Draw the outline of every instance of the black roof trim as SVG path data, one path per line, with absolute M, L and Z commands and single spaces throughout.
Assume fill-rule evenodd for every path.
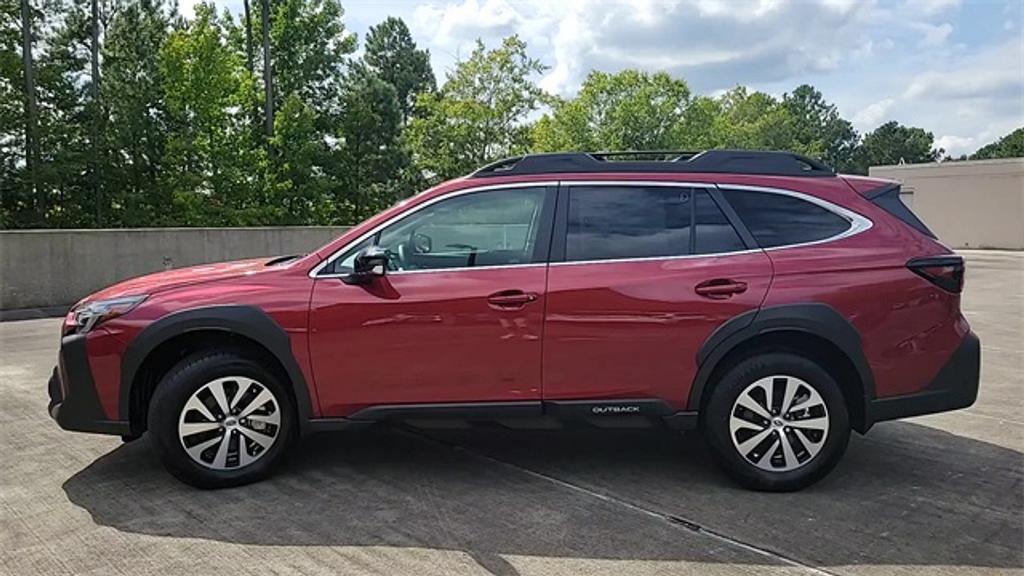
M 472 173 L 470 178 L 479 178 L 538 174 L 643 172 L 662 173 L 724 173 L 811 177 L 832 177 L 837 174 L 829 167 L 821 162 L 795 153 L 779 151 L 727 150 L 710 150 L 702 152 L 660 151 L 633 151 L 588 153 L 580 152 L 531 154 L 504 159 L 487 165 Z

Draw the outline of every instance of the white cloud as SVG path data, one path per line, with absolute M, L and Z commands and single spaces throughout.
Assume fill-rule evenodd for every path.
M 969 136 L 965 137 L 953 135 L 944 135 L 935 139 L 935 146 L 942 149 L 948 154 L 955 157 L 961 154 L 976 150 L 980 146 L 985 144 L 988 140 L 982 140 L 976 137 Z
M 955 8 L 959 8 L 961 4 L 961 0 L 907 0 L 905 8 L 910 12 L 915 12 L 929 16 L 939 14 Z
M 199 0 L 179 0 L 179 10 L 181 14 L 187 18 L 192 18 L 195 14 L 195 5 L 201 1 Z
M 433 43 L 450 52 L 479 36 L 517 32 L 532 46 L 545 44 L 549 73 L 541 83 L 550 90 L 564 94 L 573 92 L 590 69 L 614 71 L 629 67 L 665 70 L 687 78 L 699 90 L 712 90 L 737 84 L 779 80 L 803 73 L 836 70 L 868 41 L 864 25 L 873 3 L 838 0 L 814 4 L 795 0 L 620 0 L 601 3 L 598 11 L 591 0 L 528 0 L 513 3 L 505 0 L 454 0 L 441 5 L 420 6 L 415 12 L 415 24 Z
M 945 44 L 950 35 L 953 31 L 953 27 L 950 23 L 946 22 L 939 25 L 935 25 L 923 22 L 913 22 L 909 25 L 922 33 L 921 45 L 926 47 L 933 46 L 938 46 Z
M 863 131 L 867 131 L 873 129 L 884 122 L 887 118 L 886 116 L 896 102 L 891 98 L 885 98 L 885 99 L 872 103 L 855 114 L 852 121 L 857 129 Z
M 946 64 L 942 69 L 925 71 L 920 73 L 911 79 L 903 95 L 908 99 L 990 99 L 1004 97 L 1016 98 L 1018 106 L 1024 93 L 1024 55 L 1018 40 L 1014 40 L 1000 46 L 974 54 Z

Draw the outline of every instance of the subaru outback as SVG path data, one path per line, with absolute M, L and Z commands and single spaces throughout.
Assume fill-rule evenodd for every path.
M 959 308 L 965 265 L 901 201 L 899 183 L 838 174 L 820 162 L 791 153 L 717 150 L 693 154 L 533 154 L 497 162 L 404 200 L 307 255 L 197 266 L 132 279 L 92 294 L 74 306 L 64 319 L 58 363 L 49 385 L 50 415 L 65 429 L 137 438 L 146 431 L 167 470 L 186 483 L 208 488 L 240 485 L 269 476 L 301 435 L 410 418 L 499 419 L 542 416 L 560 420 L 645 420 L 682 430 L 700 429 L 720 465 L 741 484 L 761 490 L 795 490 L 819 480 L 839 462 L 852 430 L 865 434 L 876 422 L 967 407 L 976 400 L 981 348 Z

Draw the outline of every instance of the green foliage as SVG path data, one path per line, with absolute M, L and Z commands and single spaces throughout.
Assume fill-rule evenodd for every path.
M 334 205 L 339 206 L 346 200 L 348 222 L 356 221 L 370 216 L 391 204 L 401 195 L 400 178 L 409 163 L 409 157 L 401 144 L 402 114 L 395 87 L 367 69 L 358 69 L 346 85 L 341 95 L 342 113 L 338 121 L 340 141 L 337 166 L 340 171 L 338 177 L 347 193 L 347 198 L 337 198 Z
M 779 101 L 764 92 L 750 92 L 744 87 L 738 87 L 723 95 L 719 100 L 721 110 L 714 123 L 712 133 L 718 144 L 716 147 L 748 149 L 783 149 L 796 148 L 792 151 L 803 152 L 799 147 L 794 147 L 794 120 L 788 109 Z
M 418 98 L 416 116 L 408 127 L 410 144 L 415 161 L 432 179 L 444 179 L 467 173 L 492 160 L 526 152 L 529 146 L 530 128 L 526 122 L 528 116 L 541 105 L 542 92 L 534 82 L 534 76 L 546 69 L 540 62 L 528 56 L 525 43 L 516 36 L 505 39 L 499 48 L 488 51 L 480 40 L 469 58 L 459 63 L 438 94 L 424 93 Z
M 160 55 L 160 71 L 164 81 L 168 132 L 162 179 L 170 191 L 175 219 L 185 225 L 213 225 L 225 221 L 237 224 L 249 224 L 258 222 L 256 207 L 250 204 L 246 176 L 255 158 L 256 150 L 246 146 L 247 133 L 244 123 L 247 119 L 243 110 L 245 85 L 240 58 L 227 44 L 225 28 L 216 15 L 214 4 L 196 4 L 196 17 L 183 28 L 172 32 L 163 45 Z
M 159 0 L 138 0 L 123 4 L 107 27 L 102 50 L 103 75 L 102 96 L 108 116 L 105 126 L 106 158 L 107 166 L 103 171 L 112 219 L 126 226 L 150 226 L 178 224 L 172 217 L 171 195 L 161 180 L 167 139 L 167 108 L 165 98 L 165 83 L 160 61 L 161 48 L 170 34 L 171 17 Z
M 854 155 L 858 142 L 858 136 L 851 123 L 840 116 L 836 106 L 826 101 L 819 91 L 808 85 L 800 85 L 792 93 L 783 95 L 783 105 L 793 118 L 793 137 L 796 144 L 793 148 L 813 157 L 821 158 L 827 164 L 842 171 L 854 168 Z
M 208 3 L 197 5 L 193 19 L 178 15 L 175 0 L 100 0 L 99 19 L 93 20 L 89 1 L 28 0 L 37 119 L 29 122 L 21 0 L 0 0 L 0 228 L 188 225 L 192 226 L 275 225 L 353 223 L 437 180 L 466 174 L 495 159 L 533 151 L 744 148 L 792 150 L 820 158 L 841 170 L 865 173 L 870 165 L 937 160 L 932 133 L 890 122 L 861 138 L 820 92 L 805 84 L 778 98 L 740 86 L 718 96 L 692 95 L 685 81 L 662 72 L 591 72 L 575 96 L 562 98 L 543 93 L 536 83 L 546 67 L 529 56 L 525 43 L 514 35 L 490 50 L 480 42 L 437 88 L 428 52 L 416 46 L 404 21 L 391 17 L 370 29 L 361 59 L 353 60 L 358 39 L 345 28 L 340 0 L 271 0 L 269 32 L 274 121 L 272 137 L 265 131 L 261 2 L 250 2 L 255 16 L 248 25 Z M 976 151 L 971 159 L 1024 156 L 1024 128 Z M 98 76 L 92 71 L 93 25 L 99 30 Z
M 298 225 L 322 221 L 326 217 L 329 205 L 324 200 L 329 189 L 329 182 L 324 176 L 324 167 L 329 164 L 328 150 L 316 127 L 318 113 L 293 92 L 284 102 L 275 118 L 273 146 L 277 157 L 272 164 L 266 209 L 268 210 L 266 221 L 282 225 Z
M 542 117 L 533 130 L 533 148 L 539 151 L 577 150 L 629 150 L 674 149 L 681 145 L 676 127 L 680 122 L 687 107 L 690 92 L 685 82 L 662 72 L 651 74 L 634 70 L 627 70 L 615 75 L 595 71 L 590 73 L 577 96 L 570 100 L 554 99 L 551 103 L 551 112 Z
M 417 48 L 404 21 L 394 17 L 389 17 L 377 26 L 371 26 L 367 35 L 363 63 L 384 81 L 394 87 L 404 123 L 408 121 L 414 107 L 417 95 L 423 92 L 433 92 L 437 88 L 430 62 L 429 51 Z
M 997 141 L 982 147 L 977 152 L 969 157 L 973 160 L 1007 158 L 1017 158 L 1024 157 L 1024 127 L 1017 129 L 1001 138 Z
M 894 121 L 882 125 L 872 132 L 866 135 L 856 152 L 854 162 L 857 173 L 866 174 L 870 166 L 934 162 L 940 158 L 943 150 L 933 148 L 934 140 L 933 134 L 920 128 L 903 126 Z
M 303 101 L 320 109 L 330 107 L 335 100 L 348 57 L 356 48 L 356 37 L 347 32 L 342 19 L 345 12 L 337 0 L 281 0 L 273 6 L 270 29 L 273 72 L 278 109 L 292 94 L 297 94 Z

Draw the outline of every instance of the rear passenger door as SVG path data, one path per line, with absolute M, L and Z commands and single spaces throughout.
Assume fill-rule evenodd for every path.
M 773 272 L 770 261 L 746 233 L 737 231 L 726 214 L 729 210 L 715 187 L 657 183 L 563 183 L 560 192 L 548 279 L 543 351 L 543 397 L 551 403 L 593 399 L 648 399 L 656 402 L 637 403 L 641 411 L 683 410 L 697 369 L 696 356 L 699 347 L 718 326 L 735 316 L 757 308 L 763 300 Z

